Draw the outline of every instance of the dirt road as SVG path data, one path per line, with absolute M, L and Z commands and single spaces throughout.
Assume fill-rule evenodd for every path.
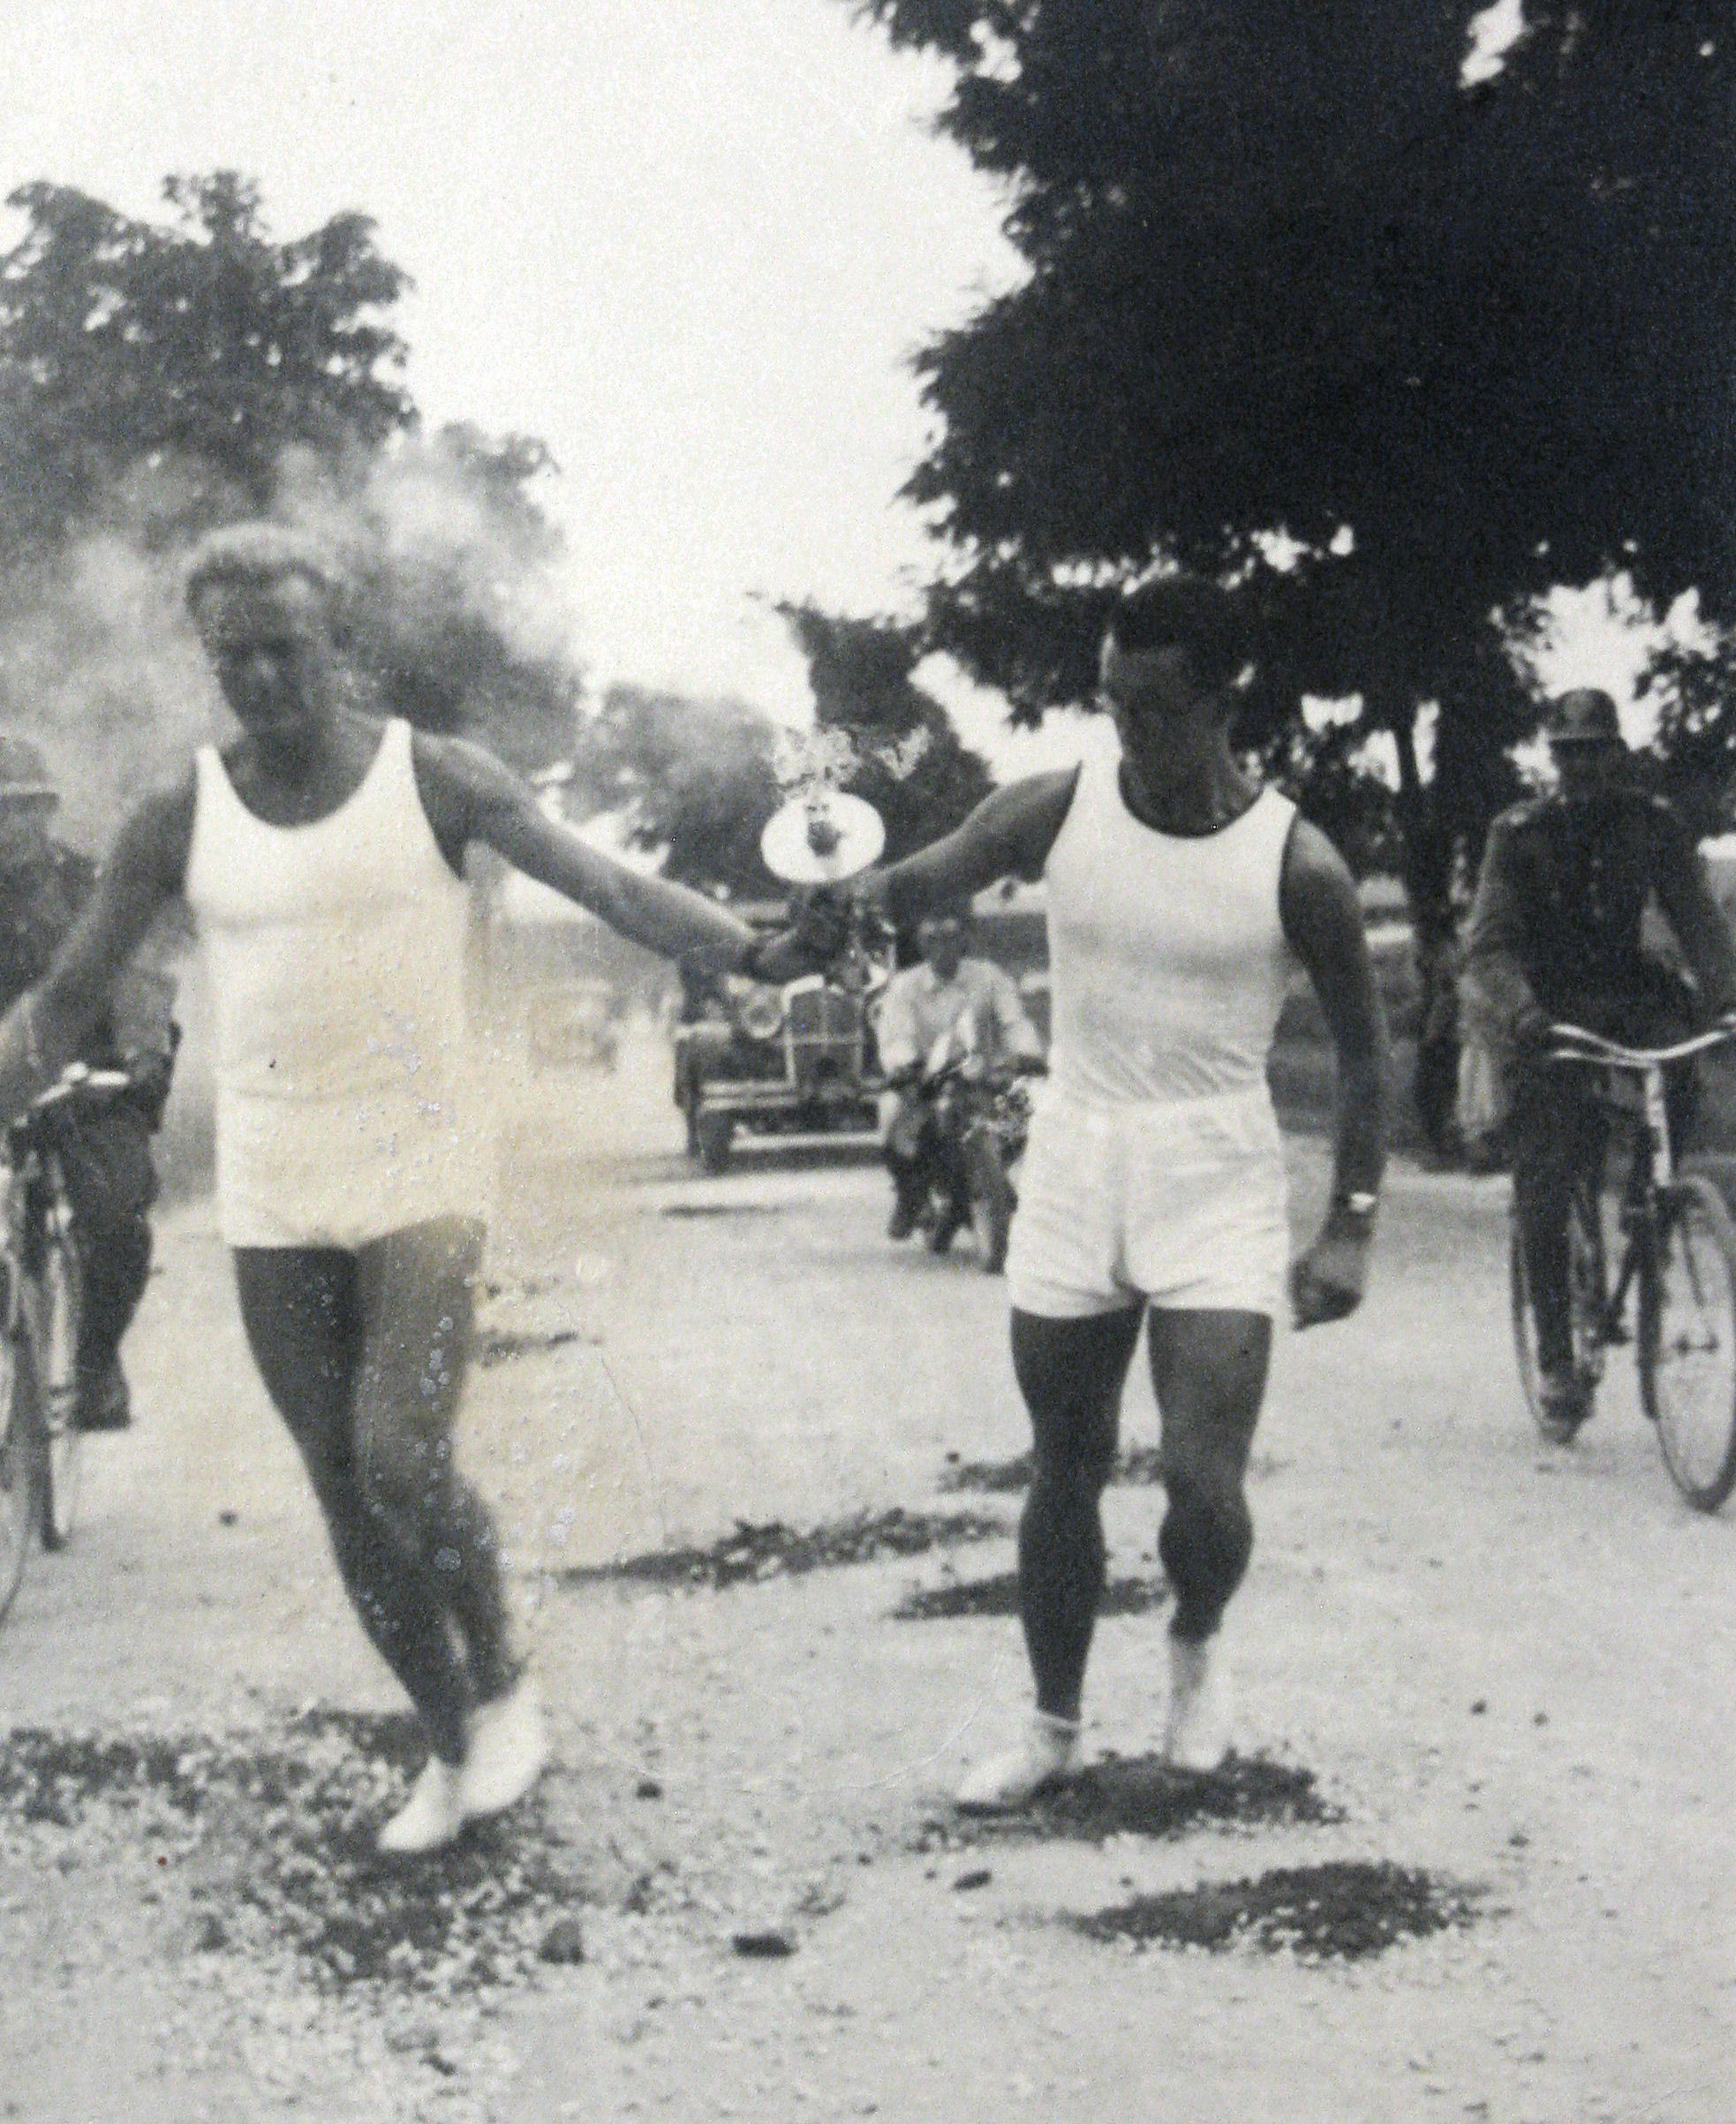
M 1501 1183 L 1395 1173 L 1371 1301 L 1353 1323 L 1282 1344 L 1256 1468 L 1257 1557 L 1231 1624 L 1245 1772 L 1212 1794 L 1150 1771 L 1163 1678 L 1155 1488 L 1129 1479 L 1110 1493 L 1113 1568 L 1128 1612 L 1105 1619 L 1092 1667 L 1091 1745 L 1120 1759 L 1077 1810 L 1020 1831 L 962 1834 L 944 1798 L 962 1762 L 1019 1715 L 1024 1662 L 1004 1604 L 1016 1492 L 957 1481 L 1023 1448 L 998 1283 L 883 1242 L 883 1181 L 872 1166 L 756 1161 L 716 1182 L 684 1171 L 657 1056 L 641 1044 L 615 1079 L 543 1080 L 519 1103 L 464 1450 L 502 1514 L 558 1735 L 559 1765 L 537 1803 L 441 1865 L 385 1875 L 366 1839 L 416 1759 L 394 1688 L 349 1618 L 291 1455 L 250 1372 L 208 1211 L 177 1209 L 130 1352 L 141 1417 L 132 1435 L 94 1444 L 84 1523 L 70 1554 L 33 1560 L 0 1652 L 0 2115 L 48 2124 L 193 2119 L 948 2118 L 1368 2120 L 1450 2118 L 1718 2124 L 1736 2112 L 1736 1520 L 1694 1518 L 1672 1492 L 1624 1376 L 1577 1450 L 1544 1455 L 1519 1409 L 1506 1338 Z M 623 1557 L 685 1545 L 689 1584 L 608 1572 Z M 1317 1213 L 1325 1178 L 1317 1145 L 1294 1147 L 1297 1222 Z M 1128 1443 L 1156 1435 L 1143 1385 L 1128 1395 Z

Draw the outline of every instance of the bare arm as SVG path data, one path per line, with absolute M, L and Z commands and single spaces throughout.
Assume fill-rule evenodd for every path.
M 146 797 L 127 817 L 92 893 L 40 986 L 19 999 L 0 1021 L 0 1121 L 11 1121 L 72 1062 L 93 1023 L 109 1005 L 113 988 L 162 907 L 182 891 L 192 827 L 194 784 L 191 774 L 177 788 Z
M 898 926 L 914 921 L 933 907 L 947 905 L 1013 874 L 1031 881 L 1040 876 L 1070 806 L 1077 779 L 1076 768 L 1031 776 L 993 793 L 953 832 L 903 860 L 862 880 L 861 895 Z
M 1360 1302 L 1372 1227 L 1372 1203 L 1384 1171 L 1386 1039 L 1355 884 L 1346 865 L 1325 835 L 1300 820 L 1292 829 L 1280 883 L 1280 917 L 1285 935 L 1310 976 L 1336 1048 L 1336 1115 L 1333 1199 L 1321 1232 L 1298 1264 L 1292 1283 L 1299 1327 L 1340 1317 Z M 1356 1207 L 1356 1198 L 1369 1198 L 1370 1207 Z
M 542 812 L 529 788 L 486 750 L 466 741 L 416 739 L 417 784 L 442 847 L 453 850 L 477 841 L 494 850 L 515 868 L 594 913 L 624 936 L 665 956 L 683 958 L 704 972 L 726 972 L 740 965 L 755 935 L 748 925 L 703 895 L 657 877 L 645 875 L 612 858 Z M 768 950 L 759 963 L 770 979 L 777 970 Z M 808 971 L 806 961 L 790 967 L 791 975 Z

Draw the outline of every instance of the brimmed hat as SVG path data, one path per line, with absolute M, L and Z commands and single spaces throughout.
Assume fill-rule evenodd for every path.
M 1621 745 L 1623 741 L 1616 706 L 1611 697 L 1603 690 L 1586 688 L 1566 692 L 1550 705 L 1544 729 L 1551 745 Z
M 57 801 L 59 793 L 49 775 L 47 761 L 40 748 L 31 740 L 13 734 L 0 732 L 0 802 L 34 799 Z

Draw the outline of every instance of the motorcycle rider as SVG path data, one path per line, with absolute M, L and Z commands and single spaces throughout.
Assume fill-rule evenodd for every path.
M 1573 1364 L 1566 1222 L 1575 1175 L 1602 1154 L 1608 1126 L 1579 1073 L 1544 1062 L 1551 1025 L 1563 1021 L 1637 1046 L 1679 1038 L 1697 1014 L 1722 1014 L 1736 1004 L 1736 946 L 1711 896 L 1687 828 L 1668 804 L 1633 786 L 1614 701 L 1599 689 L 1565 692 L 1551 706 L 1544 724 L 1560 788 L 1503 813 L 1492 825 L 1464 946 L 1466 1001 L 1506 1043 L 1511 1107 L 1506 1126 L 1536 1333 L 1544 1430 L 1559 1443 L 1570 1442 L 1589 1412 L 1588 1397 Z M 1695 977 L 1696 994 L 1642 948 L 1642 919 L 1649 895 L 1655 895 Z M 1675 1073 L 1668 1089 L 1672 1137 L 1679 1142 L 1692 1113 L 1692 1071 Z
M 886 1129 L 885 1159 L 894 1182 L 894 1201 L 887 1228 L 888 1238 L 901 1242 L 915 1229 L 937 1161 L 947 1153 L 921 1086 L 925 1065 L 936 1045 L 970 1017 L 978 1053 L 986 1067 L 1040 1065 L 1044 1050 L 1011 977 L 992 961 L 967 955 L 969 909 L 955 904 L 927 915 L 916 932 L 920 961 L 894 976 L 886 987 L 876 1028 L 880 1062 L 897 1100 Z
M 131 1423 L 130 1395 L 117 1352 L 148 1278 L 152 1236 L 147 1214 L 157 1184 L 148 1142 L 167 1094 L 171 1039 L 165 1037 L 158 1055 L 123 1054 L 112 1010 L 98 1020 L 81 1046 L 79 1058 L 94 1069 L 132 1069 L 135 1091 L 120 1098 L 65 1109 L 57 1124 L 60 1161 L 72 1207 L 83 1281 L 77 1364 L 79 1381 L 78 1422 L 87 1431 L 120 1430 Z M 41 979 L 94 886 L 96 865 L 49 834 L 59 797 L 41 749 L 17 733 L 0 733 L 0 1012 Z

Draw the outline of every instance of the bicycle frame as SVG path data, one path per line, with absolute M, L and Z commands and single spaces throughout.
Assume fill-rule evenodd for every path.
M 1606 1345 L 1620 1337 L 1620 1316 L 1641 1261 L 1657 1241 L 1657 1200 L 1676 1178 L 1676 1153 L 1668 1117 L 1664 1073 L 1670 1065 L 1698 1056 L 1736 1038 L 1736 1024 L 1725 1023 L 1665 1048 L 1635 1049 L 1567 1024 L 1553 1026 L 1546 1060 L 1554 1064 L 1600 1068 L 1614 1077 L 1622 1073 L 1639 1079 L 1641 1097 L 1638 1110 L 1606 1093 L 1598 1101 L 1627 1122 L 1634 1146 L 1622 1198 L 1627 1243 L 1613 1291 L 1605 1284 L 1598 1327 L 1599 1340 Z

